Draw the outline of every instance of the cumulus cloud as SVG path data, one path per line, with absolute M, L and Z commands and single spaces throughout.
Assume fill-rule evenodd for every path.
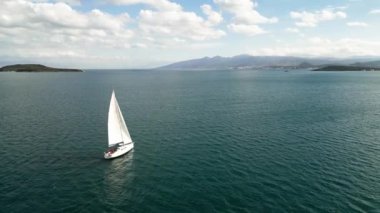
M 36 32 L 50 30 L 53 32 L 58 30 L 64 34 L 75 36 L 84 33 L 96 31 L 102 31 L 114 34 L 129 34 L 125 27 L 127 23 L 130 19 L 128 14 L 124 13 L 116 16 L 105 13 L 99 10 L 95 9 L 87 13 L 82 13 L 75 10 L 65 3 L 34 3 L 22 0 L 5 0 L 0 7 L 0 27 L 3 27 L 2 31 L 13 28 L 27 29 Z
M 81 5 L 81 0 L 54 0 L 55 2 L 59 2 L 57 1 L 65 3 L 69 5 L 76 6 Z
M 289 56 L 316 57 L 339 57 L 362 56 L 376 56 L 380 55 L 380 42 L 376 41 L 371 41 L 354 38 L 346 38 L 334 40 L 318 37 L 314 37 L 309 39 L 304 42 L 296 44 L 279 46 L 271 48 L 262 48 L 249 52 L 253 55 Z
M 340 10 L 338 10 L 334 8 L 327 8 L 325 9 L 312 12 L 304 11 L 294 11 L 290 12 L 290 15 L 292 19 L 296 20 L 295 24 L 299 27 L 316 27 L 320 22 L 336 20 L 337 19 L 343 19 L 347 17 L 346 13 Z
M 99 63 L 105 60 L 113 61 L 118 60 L 118 56 L 128 54 L 133 51 L 134 60 L 138 60 L 136 54 L 140 51 L 140 57 L 145 48 L 180 48 L 185 49 L 193 46 L 202 47 L 204 42 L 224 36 L 225 32 L 216 27 L 223 21 L 223 17 L 209 5 L 201 5 L 202 14 L 186 11 L 180 5 L 169 0 L 108 0 L 116 4 L 130 5 L 135 4 L 143 4 L 147 7 L 140 11 L 135 19 L 131 18 L 128 13 L 110 14 L 99 9 L 95 9 L 85 12 L 76 8 L 80 5 L 81 0 L 0 0 L 0 6 L 0 62 L 10 58 L 17 58 L 24 62 L 30 62 L 48 59 L 52 61 L 74 61 L 78 64 L 86 60 L 85 64 L 92 64 L 91 60 L 95 60 Z
M 286 28 L 286 31 L 292 33 L 299 33 L 300 32 L 298 28 Z
M 369 14 L 375 15 L 376 14 L 380 14 L 380 9 L 374 9 L 370 11 Z
M 35 58 L 82 58 L 86 56 L 98 54 L 99 50 L 113 48 L 130 48 L 130 40 L 133 36 L 133 32 L 125 27 L 130 19 L 129 15 L 125 13 L 118 15 L 112 15 L 96 9 L 85 13 L 75 10 L 66 3 L 41 2 L 22 0 L 2 0 L 0 4 L 0 45 L 2 57 Z M 96 49 L 98 51 L 90 51 Z
M 363 22 L 347 22 L 346 25 L 350 27 L 368 27 L 368 24 Z
M 250 36 L 254 36 L 260 34 L 266 33 L 267 32 L 258 26 L 256 25 L 237 24 L 235 24 L 233 23 L 228 26 L 233 32 L 244 34 Z
M 227 12 L 233 15 L 232 22 L 228 26 L 229 29 L 234 32 L 252 36 L 265 33 L 267 32 L 258 25 L 263 24 L 277 23 L 278 19 L 275 17 L 268 18 L 260 14 L 256 9 L 258 6 L 257 2 L 250 0 L 214 0 L 214 3 L 218 5 L 222 10 Z
M 138 19 L 139 27 L 142 32 L 148 35 L 153 35 L 157 37 L 161 36 L 165 36 L 176 37 L 193 40 L 203 40 L 214 39 L 219 38 L 226 34 L 221 30 L 215 29 L 210 26 L 210 22 L 206 20 L 192 12 L 178 11 L 162 11 L 142 10 L 139 14 Z
M 211 5 L 201 5 L 202 12 L 207 16 L 207 20 L 193 12 L 185 11 L 179 4 L 166 0 L 110 0 L 114 3 L 127 5 L 136 4 L 145 4 L 154 8 L 154 10 L 146 9 L 141 10 L 137 18 L 139 29 L 145 36 L 154 37 L 158 37 L 162 39 L 167 39 L 167 37 L 173 37 L 197 41 L 216 39 L 225 35 L 225 32 L 214 27 L 222 21 L 222 16 L 212 9 Z
M 208 24 L 212 26 L 220 24 L 223 20 L 223 18 L 221 14 L 213 10 L 211 6 L 206 4 L 205 4 L 201 6 L 201 8 L 204 14 L 207 15 L 208 18 L 207 19 Z
M 143 4 L 145 4 L 154 7 L 155 9 L 167 11 L 181 11 L 182 9 L 181 5 L 178 4 L 170 1 L 168 0 L 110 0 L 108 1 L 115 4 L 124 5 Z
M 57 2 L 61 2 L 65 3 L 69 5 L 76 6 L 81 5 L 81 0 L 25 0 L 28 1 L 36 3 L 42 3 Z

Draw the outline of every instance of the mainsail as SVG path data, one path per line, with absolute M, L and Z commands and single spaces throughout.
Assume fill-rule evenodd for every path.
M 129 132 L 126 125 L 121 111 L 118 104 L 114 91 L 113 90 L 110 104 L 108 118 L 108 141 L 109 147 L 121 142 L 127 143 L 132 142 Z

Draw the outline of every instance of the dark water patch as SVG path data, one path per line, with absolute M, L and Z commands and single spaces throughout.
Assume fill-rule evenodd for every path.
M 214 72 L 150 72 L 90 71 L 78 74 L 65 73 L 43 74 L 13 73 L 0 73 L 0 169 L 0 203 L 4 212 L 99 212 L 306 212 L 377 212 L 380 208 L 380 115 L 380 76 L 376 73 L 335 73 L 301 72 L 293 73 L 230 71 Z M 109 161 L 102 159 L 107 139 L 107 114 L 111 89 L 115 90 L 132 137 L 136 143 L 134 151 L 121 158 Z

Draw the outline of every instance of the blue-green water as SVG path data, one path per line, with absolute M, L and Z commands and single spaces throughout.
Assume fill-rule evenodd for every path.
M 0 73 L 0 212 L 234 212 L 380 212 L 380 72 L 287 72 L 224 71 L 186 72 L 144 71 L 89 71 L 84 73 Z M 135 143 L 134 151 L 121 158 L 110 161 L 102 160 L 107 141 L 107 117 L 109 100 L 113 87 Z

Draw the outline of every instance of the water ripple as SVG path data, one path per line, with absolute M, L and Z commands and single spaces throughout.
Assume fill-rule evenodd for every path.
M 0 119 L 0 169 L 0 203 L 4 212 L 189 212 L 377 212 L 380 208 L 380 143 L 380 110 L 379 75 L 353 73 L 345 75 L 302 72 L 291 74 L 251 72 L 197 72 L 193 73 L 151 72 L 93 72 L 77 75 L 63 74 L 43 75 L 0 73 Z M 134 151 L 121 158 L 110 161 L 103 160 L 102 156 L 107 140 L 106 123 L 109 94 L 112 88 L 116 89 L 118 98 L 133 138 L 136 143 Z

